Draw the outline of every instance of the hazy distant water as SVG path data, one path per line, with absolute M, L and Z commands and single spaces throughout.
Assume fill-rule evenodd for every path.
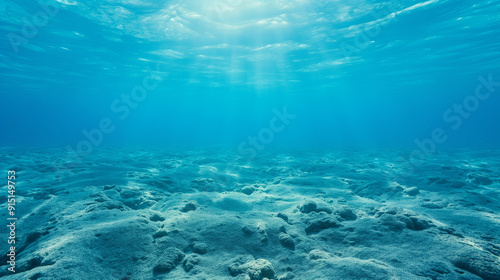
M 250 137 L 257 137 L 262 146 L 337 147 L 353 146 L 416 147 L 415 140 L 431 139 L 435 128 L 442 129 L 437 147 L 497 147 L 500 140 L 499 124 L 500 58 L 499 27 L 500 1 L 277 1 L 89 1 L 62 0 L 45 2 L 48 7 L 31 1 L 3 1 L 0 5 L 0 58 L 0 144 L 4 146 L 70 146 L 76 148 L 79 142 L 88 138 L 82 131 L 93 132 L 104 119 L 104 137 L 94 136 L 99 145 L 180 146 L 226 146 L 236 148 Z M 271 127 L 276 110 L 283 112 L 296 116 L 287 123 L 281 120 Z

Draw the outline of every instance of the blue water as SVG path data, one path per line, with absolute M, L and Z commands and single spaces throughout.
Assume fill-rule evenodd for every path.
M 395 1 L 353 0 L 143 0 L 5 0 L 0 2 L 0 178 L 0 275 L 4 280 L 131 280 L 243 279 L 262 280 L 385 280 L 389 279 L 500 280 L 500 0 L 409 0 Z
M 94 132 L 94 146 L 158 146 L 162 147 L 225 146 L 235 148 L 263 130 L 264 147 L 394 147 L 417 148 L 416 140 L 432 139 L 435 128 L 440 129 L 436 147 L 465 147 L 494 148 L 500 142 L 499 121 L 500 41 L 500 1 L 277 1 L 119 1 L 86 1 L 66 0 L 38 2 L 7 0 L 0 4 L 1 57 L 0 68 L 0 146 L 52 146 L 77 148 L 78 143 L 91 140 L 82 131 Z M 288 122 L 276 122 L 280 129 L 268 130 L 274 115 L 273 109 L 296 116 Z M 103 119 L 110 133 L 96 133 Z M 459 112 L 454 103 L 466 108 Z M 481 98 L 475 97 L 477 87 Z

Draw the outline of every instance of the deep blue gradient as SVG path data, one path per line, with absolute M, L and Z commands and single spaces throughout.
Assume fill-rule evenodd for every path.
M 296 115 L 282 132 L 276 132 L 268 147 L 415 147 L 415 141 L 431 137 L 434 129 L 442 128 L 448 137 L 439 147 L 497 148 L 500 141 L 500 86 L 482 87 L 482 94 L 491 94 L 483 100 L 473 97 L 478 86 L 482 85 L 478 77 L 500 82 L 500 1 L 454 1 L 448 0 L 412 1 L 306 1 L 301 0 L 195 1 L 81 1 L 71 0 L 47 1 L 44 7 L 33 1 L 6 1 L 0 3 L 0 146 L 75 146 L 85 138 L 81 131 L 99 128 L 99 123 L 106 118 L 112 121 L 114 131 L 104 135 L 101 145 L 139 146 L 222 146 L 235 147 L 267 127 L 274 116 L 273 109 Z M 145 77 L 155 87 L 125 115 L 122 98 L 143 84 Z M 442 114 L 465 102 L 474 109 L 461 116 L 455 110 L 445 119 Z M 23 35 L 23 29 L 45 13 L 47 22 L 39 18 L 36 32 Z

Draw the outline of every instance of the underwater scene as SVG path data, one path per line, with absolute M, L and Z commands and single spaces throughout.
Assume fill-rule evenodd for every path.
M 500 280 L 500 0 L 99 0 L 2 0 L 0 4 L 0 193 L 0 280 L 336 280 Z

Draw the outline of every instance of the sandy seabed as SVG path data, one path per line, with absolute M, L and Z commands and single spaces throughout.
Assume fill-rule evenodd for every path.
M 113 149 L 97 150 L 78 163 L 66 161 L 64 150 L 0 148 L 0 168 L 6 178 L 0 193 L 0 216 L 7 226 L 8 208 L 7 170 L 16 170 L 16 273 L 8 272 L 8 227 L 0 226 L 2 256 L 0 278 L 7 280 L 20 279 L 44 280 L 61 279 L 75 280 L 84 279 L 197 279 L 257 280 L 414 279 L 443 279 L 500 280 L 500 151 L 461 150 L 434 153 L 422 164 L 411 170 L 398 159 L 408 152 L 391 150 L 295 151 L 265 151 L 251 162 L 227 150 L 220 149 L 167 151 L 163 150 Z

